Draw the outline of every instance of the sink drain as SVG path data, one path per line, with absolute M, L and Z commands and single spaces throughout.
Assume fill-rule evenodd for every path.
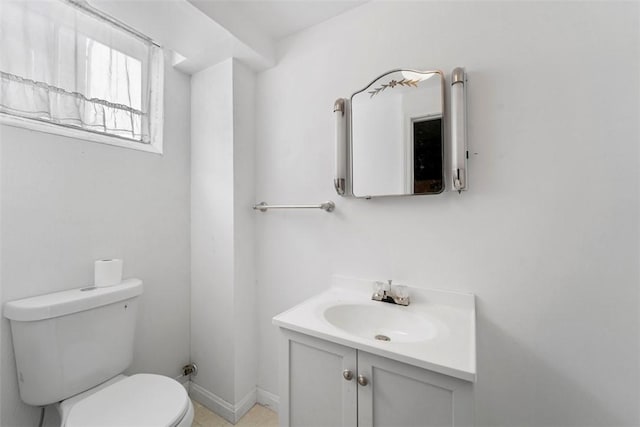
M 391 340 L 388 336 L 384 335 L 377 335 L 374 337 L 376 340 L 385 341 L 389 341 Z

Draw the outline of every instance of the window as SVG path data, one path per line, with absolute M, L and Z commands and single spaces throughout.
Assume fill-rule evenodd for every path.
M 148 151 L 162 152 L 162 120 L 163 54 L 162 49 L 149 40 L 77 0 L 35 1 L 3 0 L 0 7 L 0 119 L 5 123 Z

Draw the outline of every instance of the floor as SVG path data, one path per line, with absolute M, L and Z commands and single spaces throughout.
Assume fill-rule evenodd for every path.
M 276 413 L 263 406 L 257 404 L 237 422 L 236 427 L 278 427 L 278 418 Z M 228 427 L 233 425 L 224 419 L 197 402 L 193 401 L 195 413 L 192 427 Z

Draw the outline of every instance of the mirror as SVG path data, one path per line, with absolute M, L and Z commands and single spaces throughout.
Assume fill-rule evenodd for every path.
M 367 198 L 379 196 L 437 194 L 444 190 L 443 161 L 444 77 L 441 71 L 425 71 L 397 70 L 383 74 L 363 89 L 353 94 L 350 100 L 350 167 L 350 189 L 353 196 Z

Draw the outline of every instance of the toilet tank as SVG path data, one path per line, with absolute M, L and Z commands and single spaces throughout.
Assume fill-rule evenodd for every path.
M 25 403 L 37 406 L 52 404 L 89 389 L 123 372 L 132 363 L 135 326 L 137 314 L 138 298 L 144 288 L 140 279 L 127 279 L 117 285 L 98 288 L 80 288 L 8 302 L 4 307 L 4 316 L 10 320 L 20 395 Z

